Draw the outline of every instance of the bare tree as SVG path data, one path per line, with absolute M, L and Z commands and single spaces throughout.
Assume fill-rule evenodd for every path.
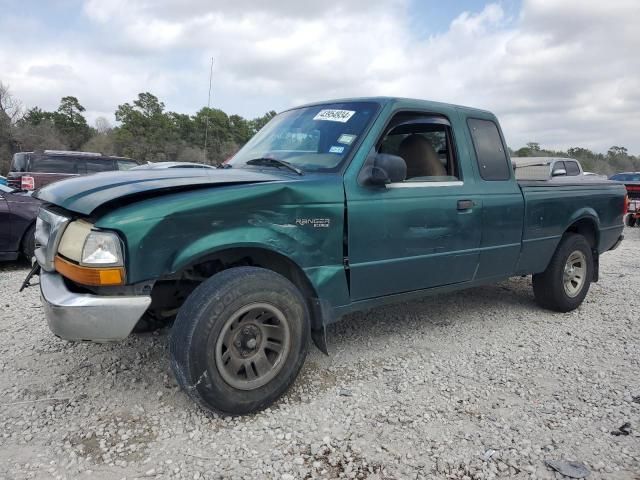
M 15 141 L 14 130 L 16 124 L 23 114 L 23 110 L 21 102 L 12 95 L 8 86 L 0 81 L 0 172 L 6 173 L 9 167 L 11 155 L 15 147 Z
M 111 124 L 108 120 L 108 119 L 103 116 L 101 116 L 96 118 L 95 123 L 95 127 L 96 131 L 100 134 L 106 134 L 110 132 L 113 128 Z
M 23 113 L 22 103 L 18 99 L 14 97 L 9 88 L 10 87 L 0 81 L 0 121 L 7 121 L 10 125 L 14 125 L 21 117 Z

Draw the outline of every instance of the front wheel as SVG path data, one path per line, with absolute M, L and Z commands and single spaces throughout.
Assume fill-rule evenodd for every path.
M 34 255 L 35 249 L 35 225 L 31 225 L 26 232 L 23 238 L 22 243 L 22 252 L 24 256 L 27 260 L 31 261 Z
M 180 386 L 205 409 L 233 414 L 245 414 L 266 408 L 281 396 L 298 375 L 307 354 L 310 325 L 309 313 L 304 299 L 299 290 L 288 280 L 275 272 L 256 267 L 239 267 L 220 272 L 198 286 L 187 299 L 181 308 L 172 329 L 170 341 L 171 366 Z
M 561 312 L 567 312 L 575 309 L 582 303 L 588 291 L 593 275 L 593 257 L 590 245 L 582 235 L 570 233 L 564 236 L 556 250 L 545 272 L 533 275 L 533 288 L 536 302 L 545 308 Z

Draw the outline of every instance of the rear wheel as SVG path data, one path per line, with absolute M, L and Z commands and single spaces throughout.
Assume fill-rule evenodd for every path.
M 533 288 L 536 301 L 545 308 L 562 312 L 570 311 L 578 307 L 583 301 L 588 291 L 593 275 L 593 258 L 590 245 L 582 235 L 570 233 L 565 235 L 556 250 L 546 270 L 542 273 L 533 275 Z
M 636 219 L 634 215 L 633 214 L 629 214 L 626 218 L 626 225 L 629 227 L 634 227 L 636 224 Z
M 245 414 L 265 408 L 282 395 L 297 376 L 307 354 L 310 325 L 309 313 L 304 299 L 299 291 L 289 280 L 272 271 L 251 267 L 239 267 L 220 272 L 198 286 L 181 307 L 171 332 L 170 349 L 172 368 L 180 386 L 205 409 L 233 414 Z

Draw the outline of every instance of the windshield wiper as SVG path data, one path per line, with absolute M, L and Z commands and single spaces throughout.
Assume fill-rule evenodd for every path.
M 283 160 L 273 158 L 261 157 L 259 158 L 252 159 L 246 162 L 247 165 L 260 165 L 265 166 L 284 167 L 288 169 L 293 171 L 299 175 L 304 175 L 304 172 L 300 169 L 294 166 L 290 163 Z

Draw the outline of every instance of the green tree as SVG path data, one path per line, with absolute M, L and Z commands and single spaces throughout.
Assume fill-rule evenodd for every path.
M 65 137 L 70 148 L 74 150 L 80 149 L 83 144 L 87 142 L 92 135 L 91 129 L 88 125 L 85 118 L 82 114 L 85 110 L 76 97 L 72 96 L 67 96 L 62 98 L 58 109 L 53 115 L 53 120 L 57 130 Z
M 161 161 L 174 158 L 177 153 L 176 142 L 180 138 L 170 115 L 164 112 L 164 104 L 155 96 L 148 92 L 138 94 L 138 99 L 131 104 L 127 103 L 118 106 L 115 115 L 117 121 L 122 123 L 116 130 L 115 138 L 120 151 L 124 154 L 143 161 Z
M 44 122 L 51 122 L 53 125 L 53 113 L 44 111 L 37 106 L 28 110 L 18 123 L 21 125 L 30 125 L 35 126 L 40 124 Z
M 193 117 L 194 132 L 193 133 L 193 144 L 204 149 L 205 137 L 206 134 L 206 156 L 208 163 L 220 163 L 233 154 L 238 147 L 234 140 L 230 119 L 225 112 L 221 110 L 204 107 Z
M 532 152 L 537 152 L 541 151 L 540 144 L 536 142 L 529 142 L 526 144 L 528 149 Z
M 249 121 L 249 126 L 251 135 L 254 135 L 268 123 L 272 118 L 276 116 L 277 113 L 272 110 L 259 117 L 255 118 Z

